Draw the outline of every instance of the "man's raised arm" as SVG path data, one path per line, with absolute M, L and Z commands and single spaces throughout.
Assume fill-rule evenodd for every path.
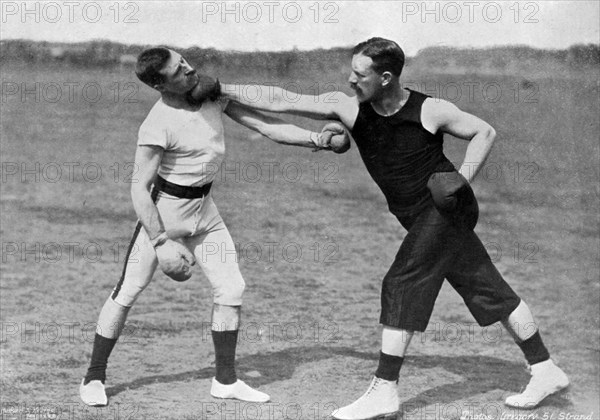
M 221 84 L 221 97 L 258 110 L 281 113 L 288 113 L 316 119 L 329 119 L 340 120 L 348 127 L 352 127 L 358 113 L 358 104 L 355 98 L 351 97 L 340 91 L 332 92 L 320 95 L 306 95 L 286 90 L 276 86 L 229 84 Z

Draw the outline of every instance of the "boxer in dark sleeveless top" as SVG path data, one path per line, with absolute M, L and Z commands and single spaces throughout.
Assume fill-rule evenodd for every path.
M 398 112 L 388 117 L 377 114 L 370 103 L 364 102 L 359 105 L 359 113 L 352 129 L 352 134 L 367 169 L 386 197 L 390 211 L 398 217 L 424 209 L 431 201 L 431 195 L 427 187 L 428 180 L 433 173 L 441 171 L 449 172 L 455 169 L 443 153 L 443 132 L 432 134 L 421 126 L 421 107 L 427 96 L 415 91 L 410 91 L 407 102 Z
M 332 119 L 340 121 L 349 129 L 369 173 L 385 195 L 389 208 L 408 232 L 389 271 L 383 278 L 380 321 L 383 325 L 382 344 L 377 371 L 366 393 L 353 403 L 332 412 L 332 418 L 350 420 L 381 418 L 399 412 L 398 378 L 406 350 L 415 331 L 425 331 L 442 284 L 445 278 L 459 294 L 478 323 L 483 327 L 500 321 L 513 336 L 531 367 L 532 379 L 522 393 L 508 397 L 505 402 L 508 406 L 533 408 L 549 395 L 569 385 L 568 377 L 551 360 L 529 308 L 514 292 L 496 269 L 483 245 L 473 230 L 477 221 L 478 212 L 477 203 L 470 185 L 490 152 L 496 133 L 489 124 L 445 101 L 431 98 L 418 92 L 401 88 L 400 77 L 404 63 L 404 53 L 395 42 L 380 38 L 372 38 L 354 47 L 349 83 L 357 95 L 352 98 L 338 91 L 334 102 L 324 95 L 318 97 L 293 94 L 294 102 L 288 101 L 289 93 L 272 86 L 260 87 L 262 95 L 245 98 L 242 93 L 248 91 L 244 87 L 224 85 L 222 90 L 227 98 L 261 110 L 290 113 L 320 119 Z M 469 142 L 463 163 L 457 171 L 443 154 L 443 138 L 444 132 Z

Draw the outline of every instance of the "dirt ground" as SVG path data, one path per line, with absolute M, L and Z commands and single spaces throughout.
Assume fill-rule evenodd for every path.
M 111 84 L 133 82 L 130 73 L 95 71 L 76 73 L 5 69 L 2 76 L 32 82 L 98 81 L 105 95 L 95 103 L 79 94 L 72 103 L 65 97 L 55 103 L 10 97 L 2 106 L 2 175 L 1 372 L 2 418 L 107 419 L 321 419 L 364 393 L 375 369 L 380 346 L 379 295 L 381 281 L 405 234 L 361 163 L 355 147 L 343 156 L 279 146 L 227 121 L 227 159 L 213 187 L 215 201 L 237 245 L 240 266 L 247 283 L 238 351 L 238 376 L 273 397 L 268 405 L 216 400 L 208 394 L 215 364 L 209 323 L 212 300 L 208 283 L 199 270 L 187 283 L 178 284 L 159 273 L 130 312 L 127 327 L 110 360 L 107 385 L 110 406 L 99 409 L 86 408 L 78 398 L 78 386 L 89 361 L 94 330 L 99 310 L 117 281 L 136 220 L 129 196 L 137 128 L 157 97 L 142 85 L 131 103 L 112 96 Z M 598 87 L 587 80 L 536 80 L 538 102 L 513 101 L 507 94 L 500 102 L 464 101 L 458 104 L 493 123 L 499 133 L 497 145 L 474 187 L 480 202 L 481 216 L 476 230 L 503 275 L 532 308 L 552 357 L 570 375 L 571 387 L 533 411 L 521 412 L 503 407 L 503 398 L 524 388 L 529 378 L 521 351 L 498 325 L 480 329 L 450 286 L 443 287 L 427 331 L 414 338 L 399 380 L 403 419 L 511 419 L 578 420 L 599 418 L 599 313 L 600 291 L 598 257 Z M 465 144 L 448 138 L 448 155 L 458 163 Z M 508 90 L 515 79 L 493 79 Z M 322 124 L 296 119 L 298 123 L 317 128 Z M 452 77 L 440 75 L 436 80 L 453 81 Z

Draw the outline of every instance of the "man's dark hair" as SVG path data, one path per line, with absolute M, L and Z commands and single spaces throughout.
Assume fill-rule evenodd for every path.
M 166 80 L 164 76 L 158 72 L 163 69 L 170 57 L 170 50 L 164 47 L 157 47 L 145 50 L 138 56 L 135 72 L 139 80 L 140 80 L 151 87 L 162 83 Z
M 361 54 L 370 57 L 373 61 L 373 69 L 381 74 L 387 70 L 396 76 L 400 76 L 405 62 L 405 56 L 403 51 L 396 42 L 382 38 L 374 37 L 362 42 L 355 46 L 352 52 L 353 55 Z

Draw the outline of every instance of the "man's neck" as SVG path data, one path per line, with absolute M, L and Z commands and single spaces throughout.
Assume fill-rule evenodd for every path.
M 408 96 L 404 89 L 398 84 L 387 91 L 379 98 L 371 102 L 373 109 L 378 113 L 385 116 L 389 116 L 398 112 L 405 104 Z

